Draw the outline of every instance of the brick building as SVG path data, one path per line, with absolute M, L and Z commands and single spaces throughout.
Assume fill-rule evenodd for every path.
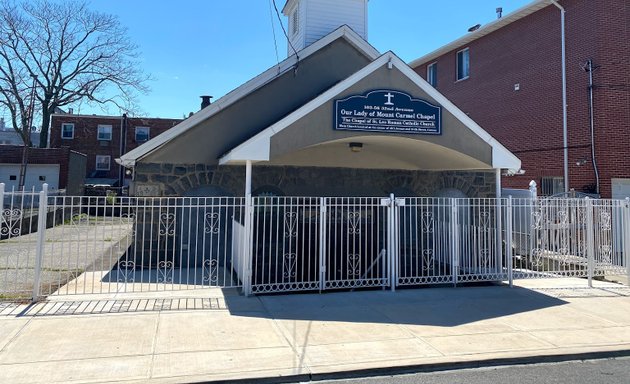
M 600 193 L 603 198 L 627 196 L 630 192 L 630 108 L 630 3 L 626 0 L 558 0 L 559 7 L 548 0 L 537 0 L 520 9 L 496 20 L 410 63 L 412 68 L 521 159 L 526 174 L 503 178 L 503 187 L 526 188 L 530 180 L 535 180 L 545 195 L 564 191 L 563 99 L 561 6 L 565 9 L 568 175 L 568 187 L 577 191 Z M 593 147 L 591 141 L 590 89 L 593 96 Z M 589 86 L 589 59 L 592 63 L 593 87 Z
M 64 148 L 28 148 L 28 164 L 26 169 L 24 189 L 40 191 L 44 183 L 48 184 L 50 192 L 61 188 L 69 195 L 81 195 L 83 191 L 83 184 L 85 176 L 86 155 Z M 2 145 L 0 152 L 0 183 L 5 184 L 5 191 L 17 190 L 19 186 L 19 177 L 24 147 L 16 145 Z
M 67 147 L 87 155 L 86 183 L 120 185 L 120 178 L 124 178 L 121 168 L 114 160 L 118 157 L 166 131 L 179 123 L 182 119 L 142 118 L 133 118 L 122 116 L 110 116 L 59 114 L 54 114 L 51 119 L 50 140 L 50 147 L 55 148 Z M 124 131 L 125 141 L 121 140 L 122 136 Z

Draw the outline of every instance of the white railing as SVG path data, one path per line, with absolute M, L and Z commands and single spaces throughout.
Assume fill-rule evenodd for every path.
M 399 286 L 477 282 L 565 276 L 591 278 L 605 275 L 630 274 L 630 200 L 554 199 L 477 199 L 330 197 L 260 197 L 250 198 L 204 197 L 151 198 L 106 196 L 51 196 L 45 191 L 5 191 L 0 183 L 0 199 L 3 203 L 0 219 L 0 299 L 21 299 L 52 295 L 190 290 L 212 287 L 242 287 L 245 294 L 377 287 L 394 289 Z

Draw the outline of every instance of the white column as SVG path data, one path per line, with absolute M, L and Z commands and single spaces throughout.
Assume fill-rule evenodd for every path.
M 594 272 L 594 259 L 595 255 L 594 242 L 594 224 L 593 205 L 591 200 L 587 197 L 585 201 L 587 217 L 587 221 L 586 225 L 587 231 L 587 237 L 586 241 L 587 245 L 587 268 L 588 286 L 592 288 L 592 280 Z
M 245 213 L 244 222 L 245 231 L 243 245 L 243 255 L 244 261 L 243 265 L 244 271 L 243 291 L 246 296 L 250 296 L 252 293 L 252 260 L 253 254 L 252 250 L 253 246 L 253 222 L 253 217 L 251 189 L 252 167 L 252 162 L 247 160 L 246 165 L 245 188 Z
M 451 267 L 452 271 L 453 286 L 456 287 L 458 279 L 459 259 L 459 238 L 458 215 L 458 207 L 456 199 L 451 199 L 451 232 L 452 236 L 451 241 Z
M 507 203 L 506 212 L 506 252 L 507 262 L 508 276 L 509 286 L 513 288 L 513 258 L 512 245 L 513 227 L 512 222 L 513 218 L 512 205 L 512 196 L 509 196 Z
M 501 186 L 501 169 L 495 169 L 496 181 L 495 179 L 496 185 L 496 232 L 496 249 L 497 269 L 497 273 L 501 274 L 503 270 L 503 234 L 502 213 Z

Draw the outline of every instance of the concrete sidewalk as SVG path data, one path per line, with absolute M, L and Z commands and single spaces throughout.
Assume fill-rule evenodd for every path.
M 506 286 L 485 286 L 384 291 L 371 291 L 244 298 L 234 291 L 206 290 L 151 294 L 69 297 L 57 298 L 32 306 L 0 304 L 0 383 L 94 383 L 107 382 L 130 383 L 181 383 L 236 379 L 295 377 L 296 382 L 323 374 L 406 366 L 432 366 L 536 357 L 605 352 L 630 351 L 630 288 L 606 282 L 595 282 L 596 288 L 588 289 L 583 279 L 520 280 L 512 290 Z

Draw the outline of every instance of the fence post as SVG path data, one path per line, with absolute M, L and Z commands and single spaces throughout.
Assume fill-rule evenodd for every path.
M 496 258 L 497 262 L 496 269 L 498 273 L 502 273 L 503 269 L 503 230 L 502 215 L 503 211 L 502 206 L 502 198 L 497 196 L 495 205 L 496 213 L 496 243 L 495 245 L 496 249 Z
M 38 301 L 40 294 L 41 274 L 41 270 L 44 251 L 45 234 L 47 218 L 47 213 L 48 184 L 44 183 L 42 187 L 42 191 L 39 192 L 38 210 L 37 233 L 36 254 L 34 266 L 34 275 L 33 284 L 32 301 L 34 302 Z
M 319 237 L 319 266 L 320 270 L 319 283 L 319 289 L 320 293 L 325 289 L 326 267 L 326 237 L 327 215 L 326 198 L 321 197 L 320 200 L 320 214 Z
M 513 288 L 513 254 L 512 245 L 513 227 L 512 196 L 509 196 L 507 201 L 506 212 L 506 233 L 505 237 L 506 241 L 506 252 L 509 286 Z
M 624 242 L 624 257 L 626 266 L 627 278 L 628 285 L 630 286 L 630 196 L 625 201 L 625 222 L 623 226 L 624 232 L 623 240 Z
M 451 245 L 452 270 L 453 286 L 456 287 L 458 280 L 459 258 L 458 252 L 459 246 L 458 218 L 457 199 L 453 198 L 451 201 L 451 234 L 452 238 Z
M 587 224 L 586 222 L 587 232 L 586 240 L 587 244 L 587 266 L 588 286 L 592 288 L 592 282 L 594 267 L 594 221 L 592 200 L 589 197 L 585 198 L 586 204 Z
M 529 223 L 530 221 L 529 230 L 529 261 L 531 262 L 534 256 L 534 249 L 537 242 L 536 235 L 536 231 L 537 231 L 535 222 L 536 218 L 535 213 L 538 208 L 537 191 L 537 186 L 536 181 L 532 180 L 529 185 L 530 197 L 530 202 Z M 541 220 L 540 224 L 543 225 L 543 220 L 541 216 L 540 220 Z
M 397 265 L 396 260 L 398 252 L 396 238 L 396 229 L 397 225 L 396 221 L 395 212 L 396 207 L 395 198 L 394 194 L 392 193 L 389 198 L 389 204 L 388 209 L 389 217 L 388 221 L 389 233 L 390 250 L 388 258 L 389 259 L 390 273 L 389 275 L 391 291 L 395 293 L 396 287 L 396 283 L 395 278 Z
M 253 200 L 251 194 L 246 194 L 244 201 L 245 205 L 244 210 L 244 232 L 242 241 L 243 253 L 243 294 L 246 296 L 252 296 L 252 257 L 254 256 L 252 248 L 253 248 Z

